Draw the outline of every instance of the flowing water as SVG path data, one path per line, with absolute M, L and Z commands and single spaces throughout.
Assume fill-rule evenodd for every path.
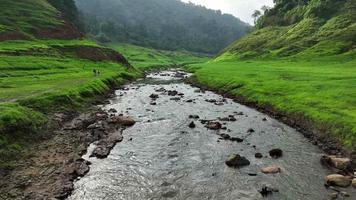
M 134 117 L 138 121 L 136 125 L 124 131 L 124 141 L 117 144 L 107 159 L 89 158 L 92 163 L 90 172 L 84 177 L 75 183 L 75 190 L 69 200 L 112 200 L 187 199 L 242 199 L 263 199 L 259 192 L 263 185 L 268 185 L 280 191 L 263 198 L 266 199 L 291 200 L 313 200 L 330 199 L 329 192 L 324 186 L 323 179 L 329 172 L 318 163 L 323 152 L 311 144 L 297 131 L 255 110 L 234 102 L 212 92 L 197 92 L 195 88 L 182 82 L 180 78 L 174 77 L 175 71 L 168 71 L 149 75 L 146 79 L 127 85 L 126 89 L 116 91 L 116 98 L 111 99 L 111 104 L 104 107 L 106 109 L 114 108 L 121 113 Z M 199 115 L 200 119 L 215 120 L 219 117 L 234 115 L 237 121 L 225 123 L 227 130 L 221 130 L 217 131 L 209 130 L 198 120 L 189 119 L 189 115 Z M 240 169 L 226 167 L 225 162 L 227 156 L 235 152 L 251 160 L 251 165 Z M 260 173 L 260 169 L 273 164 L 281 166 L 282 173 L 274 175 L 268 175 Z M 184 98 L 172 100 L 168 93 L 158 92 L 161 87 L 167 90 L 175 90 L 184 94 Z M 245 139 L 243 143 L 221 140 L 219 133 L 227 133 L 232 136 Z M 283 150 L 284 154 L 282 158 L 274 159 L 267 157 L 269 150 L 279 148 Z M 151 93 L 159 94 L 156 105 L 151 105 Z M 197 126 L 194 130 L 187 126 L 193 120 Z M 261 159 L 254 158 L 257 152 L 262 153 L 265 157 Z M 215 99 L 219 103 L 212 103 L 205 100 Z M 255 129 L 253 133 L 247 132 L 250 128 Z

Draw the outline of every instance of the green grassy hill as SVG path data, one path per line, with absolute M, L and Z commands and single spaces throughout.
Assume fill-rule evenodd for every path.
M 223 51 L 211 62 L 204 64 L 191 65 L 190 69 L 195 71 L 197 81 L 219 90 L 229 93 L 238 97 L 245 103 L 253 103 L 258 107 L 267 109 L 290 118 L 291 124 L 302 126 L 309 131 L 326 138 L 331 136 L 349 148 L 356 149 L 356 52 L 356 2 L 352 0 L 341 0 L 337 1 L 321 0 L 288 1 L 280 0 L 274 7 L 266 12 L 258 21 L 257 30 L 232 44 Z
M 53 7 L 45 0 L 0 0 L 0 127 L 0 169 L 11 167 L 11 161 L 18 158 L 20 150 L 34 142 L 38 142 L 42 136 L 37 132 L 47 120 L 51 113 L 79 109 L 85 107 L 96 95 L 104 93 L 110 90 L 112 85 L 123 83 L 125 80 L 140 75 L 122 55 L 113 50 L 85 39 L 77 29 L 61 18 L 61 13 Z M 99 77 L 93 74 L 93 68 L 101 72 Z
M 349 53 L 352 58 L 356 56 L 355 50 L 356 44 L 356 0 L 340 0 L 336 1 L 324 0 L 312 0 L 298 1 L 294 0 L 292 1 L 281 1 L 273 8 L 266 11 L 265 15 L 258 20 L 258 30 L 239 40 L 227 47 L 217 59 L 220 60 L 225 60 L 230 58 L 234 59 L 238 58 L 242 59 L 257 58 L 274 58 L 289 57 L 309 59 L 321 56 L 328 56 Z

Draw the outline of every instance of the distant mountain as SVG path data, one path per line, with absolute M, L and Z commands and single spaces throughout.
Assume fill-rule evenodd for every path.
M 184 3 L 178 0 L 76 0 L 77 7 L 84 17 L 86 22 L 85 31 L 90 34 L 99 41 L 106 42 L 112 41 L 133 43 L 133 44 L 161 49 L 174 50 L 184 50 L 208 53 L 217 53 L 233 41 L 243 36 L 251 27 L 232 15 L 223 14 L 219 11 L 211 10 L 204 7 L 191 4 Z
M 356 57 L 355 51 L 356 47 L 356 0 L 275 0 L 276 5 L 272 9 L 267 9 L 265 13 L 257 22 L 257 30 L 249 34 L 245 37 L 235 42 L 223 51 L 223 54 L 217 59 L 233 59 L 240 58 L 244 59 L 255 58 L 266 58 L 295 57 L 314 58 L 322 56 L 329 56 L 348 53 L 352 56 Z

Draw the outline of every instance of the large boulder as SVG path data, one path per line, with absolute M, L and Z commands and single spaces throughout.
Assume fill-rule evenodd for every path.
M 356 179 L 355 177 L 352 181 L 352 185 L 354 189 L 355 188 L 356 190 Z
M 125 126 L 133 126 L 136 122 L 135 120 L 130 117 L 120 116 L 116 116 L 112 118 L 111 117 L 110 123 L 119 124 Z
M 273 165 L 271 166 L 269 166 L 261 169 L 261 172 L 267 174 L 274 174 L 279 173 L 281 172 L 281 168 L 279 166 Z
M 237 154 L 233 154 L 229 156 L 225 162 L 227 166 L 232 167 L 241 167 L 250 165 L 250 161 L 244 157 L 241 156 Z
M 352 182 L 352 178 L 347 176 L 345 176 L 338 174 L 333 174 L 325 177 L 325 181 L 327 185 L 333 186 L 346 187 L 350 186 Z
M 332 167 L 341 170 L 346 170 L 350 169 L 351 165 L 351 160 L 349 158 L 345 158 L 334 156 L 329 156 L 326 155 L 322 156 L 321 160 L 320 160 L 323 165 L 328 167 Z

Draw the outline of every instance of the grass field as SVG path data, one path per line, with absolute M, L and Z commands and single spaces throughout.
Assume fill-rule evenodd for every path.
M 114 49 L 122 53 L 130 62 L 133 65 L 139 69 L 143 69 L 165 67 L 175 65 L 181 65 L 195 63 L 200 63 L 208 61 L 210 58 L 204 55 L 194 54 L 196 53 L 187 52 L 181 51 L 183 52 L 170 51 L 158 50 L 141 47 L 129 44 L 110 44 L 109 47 Z
M 11 160 L 16 157 L 23 146 L 29 144 L 29 141 L 37 141 L 40 137 L 35 135 L 37 131 L 46 121 L 49 113 L 72 110 L 83 108 L 97 95 L 107 92 L 110 88 L 110 84 L 118 84 L 123 83 L 126 79 L 136 77 L 140 74 L 134 69 L 129 69 L 125 66 L 117 62 L 109 61 L 94 61 L 79 58 L 74 55 L 63 53 L 55 48 L 62 47 L 76 48 L 86 46 L 100 47 L 96 43 L 86 40 L 35 40 L 33 41 L 16 41 L 0 42 L 0 158 L 0 167 L 6 167 L 9 165 L 7 160 Z M 101 75 L 94 75 L 93 69 L 99 70 Z
M 347 56 L 340 56 L 338 59 L 328 58 L 310 61 L 302 60 L 294 61 L 290 59 L 281 60 L 239 61 L 235 60 L 219 61 L 215 61 L 204 64 L 189 65 L 189 69 L 194 71 L 198 81 L 215 89 L 222 90 L 236 96 L 243 97 L 249 101 L 256 102 L 260 105 L 271 105 L 276 109 L 290 116 L 304 116 L 310 119 L 314 122 L 316 128 L 327 128 L 348 147 L 355 148 L 356 144 L 356 126 L 355 122 L 356 116 L 356 60 Z
M 72 49 L 85 47 L 104 48 L 90 40 L 33 40 L 31 41 L 12 41 L 0 42 L 0 158 L 0 167 L 5 168 L 11 166 L 7 161 L 16 157 L 24 145 L 28 145 L 30 141 L 36 141 L 40 137 L 36 135 L 37 130 L 46 122 L 49 113 L 76 110 L 84 107 L 94 96 L 108 91 L 111 83 L 122 84 L 125 80 L 137 77 L 141 74 L 137 70 L 109 60 L 105 61 L 94 61 L 77 57 L 73 51 L 67 52 L 61 52 L 67 48 Z M 158 67 L 165 67 L 178 64 L 202 62 L 207 60 L 207 57 L 197 57 L 196 55 L 184 52 L 175 52 L 161 51 L 124 44 L 110 45 L 126 55 L 133 66 L 143 70 Z M 93 69 L 99 70 L 101 75 L 94 75 Z M 96 51 L 90 54 L 101 53 Z

